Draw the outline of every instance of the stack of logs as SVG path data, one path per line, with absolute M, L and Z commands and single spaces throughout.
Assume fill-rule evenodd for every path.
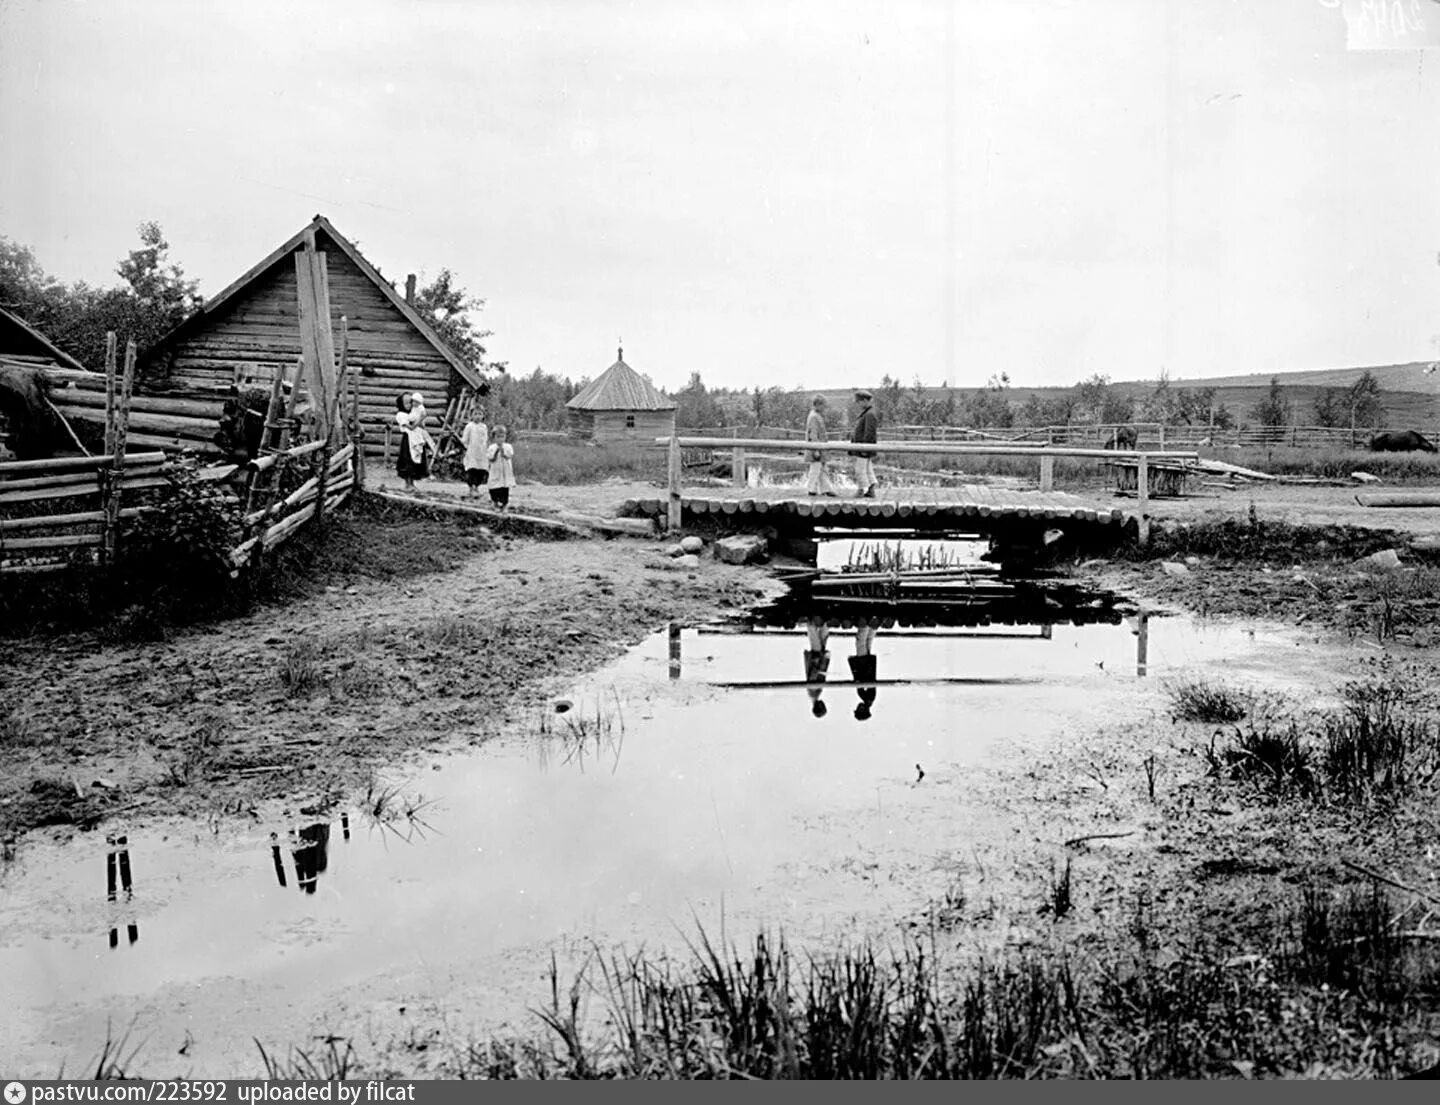
M 216 437 L 228 395 L 218 389 L 190 389 L 131 395 L 129 418 L 129 441 L 139 446 L 172 450 L 187 449 L 200 454 L 221 453 Z M 40 374 L 48 399 L 65 419 L 72 423 L 104 425 L 106 416 L 106 377 L 98 373 L 48 367 Z
M 155 507 L 121 505 L 122 495 L 170 486 L 163 473 L 166 460 L 164 452 L 127 453 L 127 445 L 135 438 L 129 434 L 129 414 L 135 370 L 136 348 L 132 341 L 126 347 L 123 374 L 117 372 L 115 334 L 108 334 L 105 375 L 94 374 L 101 386 L 99 415 L 104 428 L 104 449 L 99 456 L 37 459 L 0 464 L 0 572 L 44 572 L 70 568 L 77 552 L 105 567 L 114 562 L 121 523 Z

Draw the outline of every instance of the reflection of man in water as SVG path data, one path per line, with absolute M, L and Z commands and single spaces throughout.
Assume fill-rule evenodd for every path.
M 328 822 L 308 825 L 300 829 L 297 842 L 293 849 L 293 857 L 299 889 L 308 894 L 315 894 L 319 876 L 328 866 L 328 849 L 330 826 Z
M 855 655 L 847 659 L 855 683 L 874 683 L 877 677 L 877 659 L 872 651 L 875 629 L 873 625 L 863 623 L 856 626 Z M 870 717 L 876 696 L 876 687 L 872 686 L 856 688 L 859 701 L 853 714 L 857 720 L 864 721 Z
M 812 685 L 806 688 L 812 702 L 812 713 L 816 718 L 824 717 L 827 711 L 826 704 L 821 700 L 822 688 L 814 684 L 822 684 L 826 680 L 830 659 L 828 648 L 829 627 L 823 619 L 812 617 L 807 620 L 808 640 L 809 647 L 804 651 L 806 683 Z

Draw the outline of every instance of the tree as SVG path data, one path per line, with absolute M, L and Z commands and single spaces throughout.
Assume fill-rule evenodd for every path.
M 972 394 L 965 403 L 965 420 L 970 426 L 978 428 L 1004 428 L 1013 425 L 1014 417 L 1008 397 L 1010 382 L 1008 374 L 1002 373 L 997 376 L 992 376 L 985 387 Z
M 1252 408 L 1251 414 L 1255 421 L 1264 426 L 1275 427 L 1283 426 L 1288 422 L 1289 406 L 1285 394 L 1285 389 L 1281 386 L 1277 377 L 1272 377 L 1266 397 Z
M 1316 396 L 1313 403 L 1313 409 L 1316 425 L 1323 427 L 1341 427 L 1350 425 L 1350 406 L 1345 392 L 1337 388 L 1331 387 L 1321 390 Z
M 706 388 L 698 372 L 692 372 L 689 382 L 674 397 L 677 405 L 676 416 L 676 426 L 682 428 L 714 428 L 724 425 L 724 414 L 719 404 Z
M 449 348 L 472 368 L 503 373 L 508 366 L 503 362 L 486 362 L 485 340 L 493 335 L 493 331 L 477 329 L 470 315 L 484 309 L 485 299 L 474 296 L 458 285 L 451 270 L 443 267 L 435 278 L 416 292 L 414 305 Z
M 1346 399 L 1350 408 L 1351 422 L 1357 426 L 1375 427 L 1380 424 L 1384 416 L 1384 410 L 1380 385 L 1372 372 L 1367 369 L 1346 392 Z
M 95 288 L 81 281 L 67 286 L 45 273 L 28 248 L 6 240 L 0 243 L 0 298 L 67 352 L 94 369 L 103 363 L 107 331 L 114 331 L 121 342 L 133 339 L 141 350 L 148 348 L 202 304 L 197 281 L 187 278 L 179 265 L 169 260 L 169 246 L 158 223 L 150 221 L 139 224 L 140 248 L 129 252 L 115 270 L 125 283 L 113 288 Z
M 27 320 L 31 325 L 48 332 L 51 328 L 51 315 L 65 307 L 70 291 L 43 270 L 30 248 L 0 235 L 0 306 Z

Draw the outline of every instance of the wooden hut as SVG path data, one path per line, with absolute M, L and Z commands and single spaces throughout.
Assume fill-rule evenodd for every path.
M 336 351 L 340 348 L 342 315 L 346 319 L 347 364 L 359 371 L 359 405 L 368 453 L 383 449 L 384 430 L 394 415 L 396 397 L 402 392 L 421 392 L 432 410 L 444 411 L 447 399 L 467 385 L 480 389 L 484 378 L 441 340 L 414 304 L 414 276 L 408 277 L 404 293 L 397 291 L 326 218 L 318 216 L 141 355 L 141 374 L 146 391 L 229 394 L 232 388 L 268 390 L 277 372 L 289 376 L 302 351 L 295 254 L 306 248 L 307 239 L 324 255 L 327 290 Z
M 630 441 L 643 442 L 674 433 L 676 404 L 668 400 L 644 377 L 624 362 L 622 348 L 617 351 L 617 361 L 567 403 L 569 431 L 572 436 L 601 443 Z

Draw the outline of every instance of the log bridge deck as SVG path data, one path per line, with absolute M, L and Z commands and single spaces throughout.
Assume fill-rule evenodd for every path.
M 980 484 L 955 487 L 881 487 L 873 498 L 810 496 L 800 489 L 755 487 L 687 489 L 680 496 L 682 527 L 711 524 L 735 530 L 771 527 L 795 535 L 820 528 L 867 530 L 899 529 L 936 532 L 961 532 L 1001 538 L 1020 537 L 1055 527 L 1069 532 L 1107 530 L 1112 541 L 1138 526 L 1137 514 L 1063 492 L 1004 489 Z M 654 518 L 665 523 L 669 505 L 666 496 L 627 500 L 619 511 L 623 516 Z

